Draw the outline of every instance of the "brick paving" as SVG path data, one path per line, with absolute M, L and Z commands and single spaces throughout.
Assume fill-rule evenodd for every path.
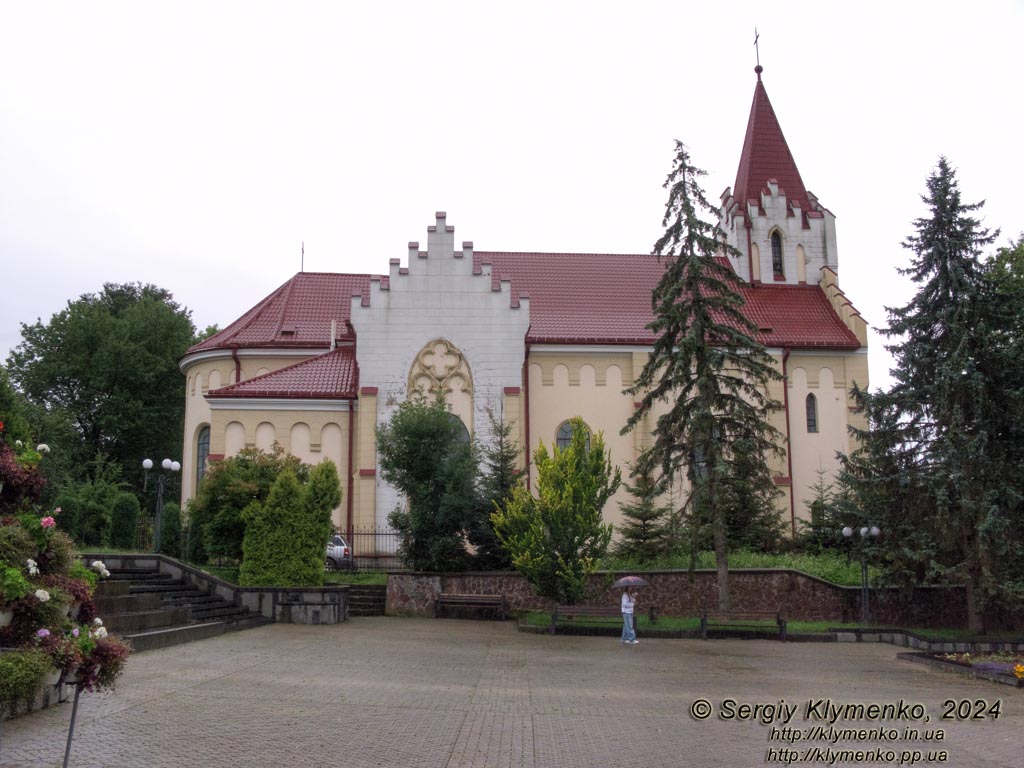
M 1019 766 L 1024 718 L 1024 691 L 943 673 L 896 659 L 897 647 L 881 644 L 821 644 L 731 640 L 643 640 L 630 648 L 611 638 L 519 634 L 510 623 L 371 617 L 335 626 L 274 625 L 133 656 L 115 694 L 83 694 L 71 763 L 77 767 L 326 766 L 401 768 L 580 768 L 773 765 L 828 765 L 829 754 L 807 756 L 807 748 L 894 749 L 894 762 L 868 755 L 832 761 L 832 765 L 897 765 L 901 750 L 921 750 L 917 765 L 926 765 L 928 752 L 948 751 L 947 760 L 928 763 L 983 768 Z M 805 731 L 817 723 L 802 716 L 807 701 L 830 697 L 835 704 L 916 702 L 926 706 L 931 723 L 839 719 L 840 728 L 917 727 L 922 737 L 911 741 L 851 740 L 790 743 L 769 740 L 771 725 L 721 720 L 722 702 L 731 698 L 741 703 L 796 703 L 800 709 L 789 726 Z M 60 766 L 71 708 L 67 704 L 3 723 L 0 766 L 26 768 Z M 973 700 L 1002 701 L 1002 717 L 975 722 L 939 722 L 944 699 Z M 689 709 L 696 699 L 709 699 L 714 711 L 707 721 L 694 720 Z M 945 741 L 923 741 L 923 733 L 942 729 Z M 797 750 L 768 756 L 768 748 Z

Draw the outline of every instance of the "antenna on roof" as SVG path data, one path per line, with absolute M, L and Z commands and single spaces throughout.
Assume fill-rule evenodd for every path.
M 304 272 L 304 241 L 302 241 L 301 252 L 300 268 L 300 272 Z
M 763 70 L 760 64 L 759 59 L 759 34 L 757 29 L 755 26 L 755 36 L 754 43 L 756 58 L 756 63 L 755 72 L 758 76 L 759 81 L 760 79 L 760 75 Z

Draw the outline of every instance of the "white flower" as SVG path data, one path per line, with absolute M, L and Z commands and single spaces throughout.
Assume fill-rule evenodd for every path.
M 110 576 L 111 575 L 109 571 L 110 570 L 108 570 L 104 568 L 101 572 L 100 575 L 105 578 Z
M 93 621 L 94 626 L 103 626 L 103 622 L 101 618 L 99 617 L 95 617 Z
M 36 561 L 32 559 L 27 559 L 27 571 L 30 576 L 34 576 L 39 574 L 39 570 Z
M 106 628 L 102 626 L 95 628 L 92 633 L 94 637 L 99 639 L 106 638 L 108 634 L 108 632 Z
M 41 443 L 36 447 L 36 451 L 42 454 L 46 454 L 50 453 L 50 448 L 46 443 Z
M 15 443 L 16 448 L 20 449 L 24 446 L 21 440 L 16 440 Z
M 50 594 L 46 590 L 40 589 L 35 591 L 35 597 L 41 602 L 46 602 L 50 600 Z

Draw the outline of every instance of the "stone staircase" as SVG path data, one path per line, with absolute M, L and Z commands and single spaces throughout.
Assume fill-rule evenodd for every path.
M 376 616 L 385 614 L 386 594 L 386 585 L 354 585 L 349 586 L 349 616 Z
M 101 617 L 108 629 L 130 640 L 136 651 L 150 650 L 271 623 L 271 619 L 255 614 L 156 569 L 128 568 L 110 568 L 111 576 L 99 583 L 95 597 L 97 615 Z

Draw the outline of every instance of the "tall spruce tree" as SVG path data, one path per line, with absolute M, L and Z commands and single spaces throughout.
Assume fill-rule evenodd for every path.
M 489 413 L 492 441 L 481 448 L 482 468 L 479 484 L 481 508 L 470 525 L 468 538 L 476 548 L 475 566 L 483 570 L 509 570 L 513 567 L 510 555 L 501 544 L 494 530 L 491 515 L 497 510 L 503 508 L 512 497 L 515 488 L 522 485 L 524 472 L 519 467 L 521 448 L 512 438 L 513 422 L 506 422 Z
M 735 516 L 737 501 L 771 504 L 776 494 L 768 462 L 771 455 L 781 455 L 779 444 L 783 436 L 768 420 L 779 405 L 768 393 L 769 384 L 782 378 L 772 359 L 755 337 L 758 328 L 745 317 L 739 279 L 727 263 L 716 259 L 717 253 L 729 250 L 718 228 L 701 219 L 701 214 L 715 215 L 698 182 L 705 172 L 691 165 L 686 147 L 677 140 L 674 166 L 664 185 L 670 191 L 662 224 L 667 228 L 652 250 L 666 268 L 652 295 L 653 321 L 648 326 L 656 337 L 651 355 L 628 393 L 640 396 L 639 406 L 623 431 L 634 429 L 663 403 L 668 408 L 657 416 L 653 442 L 637 460 L 641 472 L 657 467 L 668 478 L 684 468 L 692 491 L 686 503 L 693 523 L 711 527 L 716 558 L 719 609 L 730 608 L 728 573 L 728 537 L 730 516 Z
M 1019 449 L 1020 383 L 1014 380 L 1021 368 L 1006 329 L 1019 326 L 1019 304 L 999 297 L 991 270 L 982 259 L 983 248 L 992 244 L 999 233 L 988 231 L 974 215 L 984 203 L 963 203 L 953 167 L 942 156 L 927 182 L 927 194 L 922 197 L 930 214 L 913 222 L 915 231 L 903 244 L 913 254 L 909 267 L 898 270 L 919 286 L 916 294 L 905 307 L 888 308 L 889 326 L 881 332 L 894 341 L 886 347 L 895 356 L 894 385 L 888 392 L 862 396 L 867 411 L 889 434 L 867 444 L 872 460 L 901 467 L 900 488 L 918 487 L 926 492 L 930 508 L 915 514 L 916 572 L 965 584 L 970 629 L 983 631 L 985 611 L 1024 594 L 1024 585 L 1007 570 L 1016 567 L 1005 546 L 1007 538 L 1020 540 L 1011 530 L 1011 521 L 1019 518 L 1021 501 Z M 867 481 L 877 483 L 879 478 L 868 474 Z M 903 550 L 907 544 L 889 544 Z
M 659 503 L 664 493 L 664 484 L 656 479 L 649 468 L 645 471 L 633 471 L 633 484 L 624 484 L 631 500 L 618 504 L 624 521 L 618 529 L 621 537 L 615 548 L 615 554 L 620 557 L 637 560 L 645 564 L 667 554 L 667 519 L 672 507 Z

